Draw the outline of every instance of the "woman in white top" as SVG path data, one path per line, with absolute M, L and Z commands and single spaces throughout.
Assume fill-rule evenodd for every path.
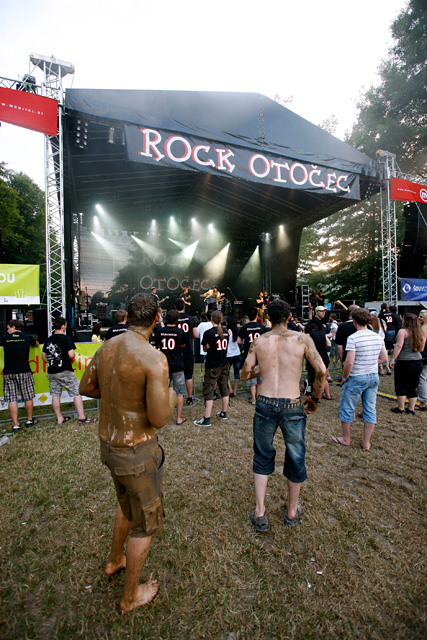
M 236 319 L 232 316 L 228 316 L 226 324 L 229 336 L 229 339 L 227 351 L 227 360 L 230 365 L 230 370 L 232 364 L 234 369 L 234 389 L 232 388 L 230 376 L 228 382 L 230 393 L 230 397 L 236 397 L 238 388 L 240 381 L 240 371 L 242 364 L 242 360 L 240 347 L 237 343 L 238 331 Z

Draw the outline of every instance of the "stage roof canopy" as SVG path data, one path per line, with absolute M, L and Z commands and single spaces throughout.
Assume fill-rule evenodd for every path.
M 64 156 L 66 168 L 66 192 L 71 212 L 91 216 L 96 203 L 100 203 L 128 229 L 138 229 L 142 220 L 171 215 L 193 216 L 209 222 L 213 219 L 232 235 L 246 235 L 269 230 L 274 225 L 285 224 L 288 229 L 299 229 L 371 195 L 379 190 L 380 170 L 377 162 L 267 97 L 254 93 L 69 89 L 66 91 L 64 129 Z

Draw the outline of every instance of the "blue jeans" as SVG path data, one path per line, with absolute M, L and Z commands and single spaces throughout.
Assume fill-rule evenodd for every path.
M 376 403 L 377 391 L 379 383 L 379 377 L 377 373 L 370 374 L 355 376 L 350 376 L 347 382 L 343 385 L 340 403 L 340 421 L 349 423 L 353 422 L 355 408 L 360 397 L 362 398 L 363 410 L 363 421 L 376 424 Z
M 276 451 L 273 445 L 274 437 L 278 427 L 281 429 L 286 446 L 285 459 L 283 473 L 288 480 L 298 483 L 305 481 L 307 477 L 305 466 L 305 434 L 306 418 L 303 405 L 301 400 L 296 401 L 285 398 L 269 398 L 262 396 L 258 396 L 257 400 L 253 426 L 254 442 L 253 472 L 258 474 L 269 475 L 274 472 Z

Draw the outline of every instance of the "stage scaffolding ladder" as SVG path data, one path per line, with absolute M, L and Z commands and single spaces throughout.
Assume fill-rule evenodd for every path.
M 63 131 L 62 122 L 64 106 L 64 94 L 62 84 L 62 78 L 68 74 L 74 74 L 74 68 L 72 64 L 50 57 L 33 54 L 29 58 L 32 64 L 43 71 L 43 80 L 41 84 L 41 94 L 46 97 L 58 100 L 57 136 L 45 135 L 45 185 L 46 229 L 47 292 L 48 333 L 52 333 L 52 318 L 56 315 L 65 316 L 65 301 L 66 297 L 65 280 L 64 235 L 64 199 L 63 186 L 64 182 L 63 167 Z
M 398 169 L 394 154 L 387 151 L 380 150 L 376 153 L 379 157 L 379 162 L 384 165 L 384 177 L 381 183 L 380 198 L 381 220 L 382 273 L 383 277 L 383 301 L 398 306 L 397 248 L 397 234 L 396 211 L 395 202 L 391 200 L 391 177 L 397 177 Z

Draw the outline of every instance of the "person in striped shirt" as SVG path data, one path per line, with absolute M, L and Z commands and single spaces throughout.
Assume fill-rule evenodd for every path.
M 358 400 L 362 397 L 364 425 L 364 433 L 361 445 L 362 449 L 369 450 L 371 446 L 370 440 L 376 424 L 376 399 L 379 382 L 378 365 L 387 362 L 388 357 L 383 338 L 367 328 L 370 320 L 370 313 L 366 309 L 358 308 L 351 313 L 356 332 L 348 337 L 346 347 L 347 356 L 344 363 L 342 377 L 342 394 L 340 404 L 340 419 L 342 423 L 342 437 L 333 437 L 332 441 L 337 444 L 345 446 L 350 446 L 351 425 L 354 418 L 354 413 Z

